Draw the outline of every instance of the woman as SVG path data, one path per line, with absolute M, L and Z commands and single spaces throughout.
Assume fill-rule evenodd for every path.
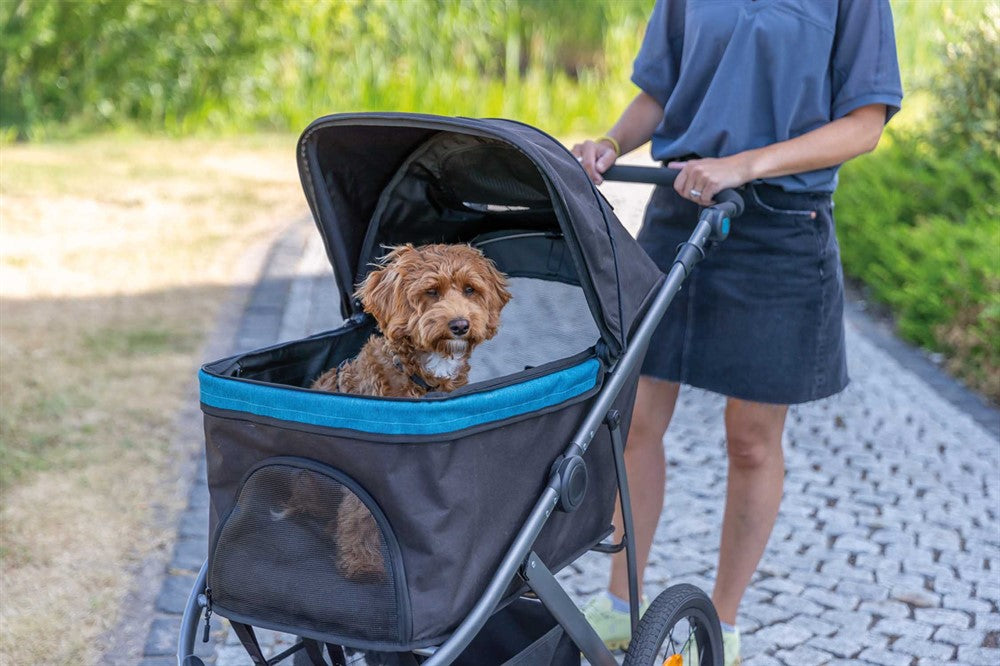
M 788 406 L 830 396 L 847 385 L 843 322 L 843 280 L 831 211 L 839 164 L 876 148 L 884 125 L 898 109 L 902 98 L 889 0 L 838 0 L 803 2 L 792 0 L 657 0 L 631 78 L 641 90 L 606 136 L 574 146 L 573 151 L 596 184 L 618 156 L 652 140 L 652 157 L 680 171 L 672 189 L 659 187 L 653 192 L 638 239 L 664 272 L 668 271 L 678 244 L 686 240 L 700 206 L 710 205 L 721 188 L 741 188 L 748 207 L 727 238 L 696 267 L 656 331 L 644 363 L 626 453 L 635 522 L 637 561 L 641 580 L 663 503 L 665 464 L 662 439 L 673 413 L 680 382 L 726 395 L 725 420 L 729 469 L 714 601 L 723 623 L 726 665 L 739 663 L 738 607 L 773 529 L 781 499 L 784 468 L 781 440 Z M 629 638 L 625 559 L 622 554 L 613 559 L 609 592 L 590 601 L 585 613 L 611 648 L 625 646 Z

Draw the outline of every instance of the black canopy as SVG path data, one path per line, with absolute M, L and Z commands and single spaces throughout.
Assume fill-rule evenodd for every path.
M 663 276 L 613 214 L 612 209 L 571 154 L 555 139 L 532 127 L 511 120 L 454 118 L 402 113 L 361 113 L 326 116 L 315 121 L 304 131 L 297 148 L 301 181 L 339 284 L 344 317 L 359 313 L 360 305 L 351 299 L 354 287 L 381 253 L 381 246 L 403 243 L 468 242 L 490 232 L 517 230 L 561 234 L 599 330 L 612 358 L 620 355 L 637 320 Z

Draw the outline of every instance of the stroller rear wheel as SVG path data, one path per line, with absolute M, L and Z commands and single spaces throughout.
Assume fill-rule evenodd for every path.
M 624 666 L 723 666 L 722 637 L 718 616 L 710 599 L 697 587 L 687 584 L 680 584 L 668 588 L 655 598 L 643 615 L 633 636 L 624 661 Z

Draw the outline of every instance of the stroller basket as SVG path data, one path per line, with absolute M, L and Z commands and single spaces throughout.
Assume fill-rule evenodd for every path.
M 548 480 L 551 468 L 603 382 L 602 362 L 587 353 L 522 373 L 508 385 L 423 401 L 400 401 L 331 394 L 223 378 L 208 365 L 201 377 L 212 510 L 208 583 L 216 613 L 241 621 L 345 645 L 383 650 L 405 650 L 439 643 L 470 610 Z M 559 568 L 602 539 L 609 530 L 616 486 L 610 442 L 605 430 L 587 461 L 591 485 L 580 511 L 553 516 L 535 547 L 545 561 Z M 360 526 L 375 531 L 380 571 L 346 574 L 339 507 L 349 501 L 365 511 Z M 622 412 L 633 395 L 626 393 L 620 398 Z

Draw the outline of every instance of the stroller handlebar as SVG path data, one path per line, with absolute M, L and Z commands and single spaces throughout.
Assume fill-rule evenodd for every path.
M 679 170 L 654 167 L 619 165 L 614 165 L 604 172 L 603 177 L 608 180 L 671 186 L 679 173 Z M 715 195 L 716 204 L 711 207 L 719 209 L 730 218 L 735 218 L 742 214 L 744 207 L 743 197 L 733 189 L 725 189 Z

